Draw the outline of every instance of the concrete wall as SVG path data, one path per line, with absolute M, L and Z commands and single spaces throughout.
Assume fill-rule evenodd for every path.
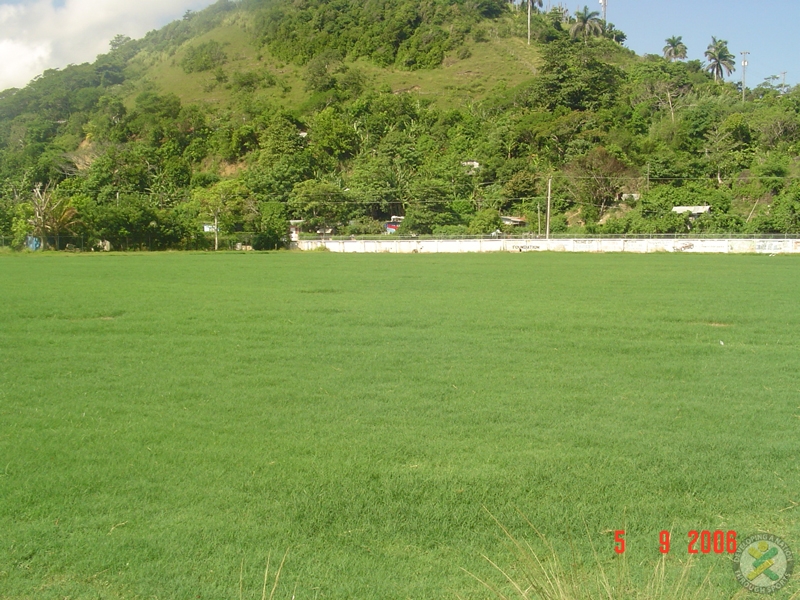
M 313 250 L 323 245 L 333 252 L 376 253 L 380 252 L 399 253 L 441 253 L 558 251 L 556 252 L 632 252 L 637 253 L 660 252 L 715 253 L 731 253 L 800 254 L 800 239 L 587 239 L 449 239 L 445 240 L 425 239 L 406 239 L 388 238 L 377 240 L 302 240 L 291 245 L 302 250 Z

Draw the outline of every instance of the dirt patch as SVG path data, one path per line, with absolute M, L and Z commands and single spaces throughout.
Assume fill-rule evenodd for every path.
M 405 93 L 418 91 L 421 89 L 419 85 L 414 85 L 414 86 L 407 88 L 399 89 L 393 92 L 393 94 L 397 95 Z
M 246 167 L 245 163 L 241 162 L 236 163 L 227 163 L 223 164 L 220 168 L 220 175 L 224 177 L 228 177 L 236 174 L 240 171 Z

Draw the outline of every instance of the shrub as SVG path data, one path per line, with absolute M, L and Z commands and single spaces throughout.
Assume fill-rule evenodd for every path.
M 271 87 L 275 85 L 276 81 L 275 77 L 270 73 L 260 73 L 252 71 L 247 71 L 243 72 L 234 72 L 231 77 L 230 88 L 235 91 L 243 91 L 252 92 L 262 86 L 267 87 Z
M 469 233 L 467 226 L 461 225 L 445 225 L 441 226 L 435 226 L 432 231 L 434 235 L 441 236 L 456 236 L 465 235 Z
M 486 209 L 477 213 L 470 222 L 468 229 L 469 233 L 474 234 L 482 234 L 494 232 L 500 228 L 502 224 L 499 212 L 495 209 Z
M 349 235 L 379 235 L 384 233 L 384 227 L 381 222 L 370 218 L 362 218 L 350 222 L 346 229 L 346 233 Z
M 284 204 L 280 202 L 271 201 L 260 203 L 259 210 L 261 214 L 260 231 L 254 237 L 252 241 L 252 245 L 255 250 L 274 250 L 286 246 L 286 239 L 289 225 L 288 221 L 286 208 Z
M 218 42 L 212 40 L 199 45 L 188 48 L 184 57 L 181 61 L 181 66 L 186 73 L 200 72 L 213 69 L 227 62 L 227 56 Z

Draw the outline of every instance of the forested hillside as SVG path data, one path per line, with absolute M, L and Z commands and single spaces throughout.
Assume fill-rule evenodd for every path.
M 626 36 L 585 9 L 572 14 L 561 8 L 531 16 L 531 46 L 527 45 L 527 12 L 499 0 L 432 0 L 412 3 L 401 0 L 248 0 L 238 3 L 223 1 L 134 41 L 119 35 L 94 63 L 47 71 L 23 89 L 0 92 L 0 236 L 21 247 L 27 236 L 77 235 L 126 247 L 181 248 L 209 243 L 202 224 L 217 221 L 221 232 L 255 232 L 259 247 L 273 247 L 283 236 L 288 218 L 304 219 L 307 232 L 323 228 L 346 234 L 380 234 L 391 215 L 405 215 L 399 234 L 482 234 L 501 228 L 500 215 L 528 216 L 528 230 L 537 231 L 548 180 L 552 179 L 553 231 L 581 233 L 660 233 L 705 232 L 800 233 L 800 88 L 788 89 L 771 80 L 746 91 L 724 79 L 733 63 L 723 40 L 708 48 L 708 64 L 686 60 L 680 39 L 668 40 L 664 56 L 637 56 L 622 45 Z M 671 211 L 676 205 L 711 205 L 711 212 L 694 220 Z

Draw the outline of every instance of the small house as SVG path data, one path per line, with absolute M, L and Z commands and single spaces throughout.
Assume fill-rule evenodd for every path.
M 680 214 L 690 213 L 690 218 L 693 220 L 703 214 L 710 213 L 712 206 L 704 205 L 702 206 L 676 206 L 672 208 L 672 212 Z
M 516 226 L 522 226 L 526 225 L 527 221 L 525 217 L 509 216 L 504 216 L 500 215 L 501 222 L 505 225 Z

